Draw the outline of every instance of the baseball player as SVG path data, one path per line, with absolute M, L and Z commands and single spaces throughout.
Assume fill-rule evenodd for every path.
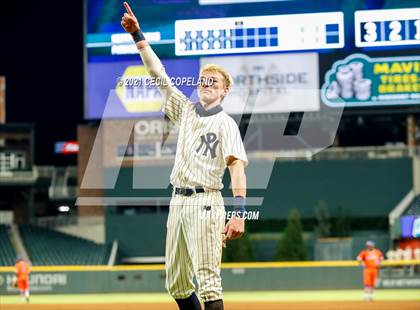
M 384 257 L 381 251 L 375 248 L 375 243 L 372 241 L 366 241 L 366 249 L 361 251 L 357 258 L 357 259 L 364 269 L 363 272 L 364 283 L 365 301 L 372 301 L 373 299 L 374 288 L 376 284 L 377 275 L 381 262 L 384 258 Z
M 15 272 L 17 287 L 19 289 L 21 297 L 28 303 L 29 303 L 29 294 L 30 296 L 29 287 L 29 279 L 30 269 L 29 264 L 27 264 L 19 255 L 16 260 L 15 268 Z
M 167 223 L 166 251 L 166 288 L 181 309 L 201 309 L 201 305 L 195 293 L 194 276 L 196 277 L 199 295 L 204 303 L 206 310 L 223 310 L 222 290 L 220 270 L 222 247 L 226 241 L 240 237 L 244 231 L 244 220 L 246 189 L 245 168 L 248 162 L 237 124 L 233 119 L 225 113 L 220 105 L 232 85 L 232 78 L 224 69 L 216 65 L 207 65 L 200 70 L 200 83 L 198 87 L 199 102 L 193 103 L 172 85 L 160 61 L 145 39 L 138 22 L 129 5 L 125 2 L 126 12 L 122 18 L 121 24 L 125 30 L 132 35 L 140 54 L 142 60 L 150 75 L 159 82 L 158 86 L 164 99 L 162 110 L 171 122 L 179 124 L 179 133 L 175 161 L 170 180 L 173 187 L 173 191 Z M 223 186 L 221 179 L 227 166 L 231 176 L 235 215 L 225 225 L 224 202 L 220 190 Z M 202 217 L 203 213 L 217 216 Z

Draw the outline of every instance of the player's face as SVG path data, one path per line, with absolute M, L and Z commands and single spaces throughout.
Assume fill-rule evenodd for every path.
M 201 101 L 207 104 L 213 103 L 217 101 L 221 101 L 227 94 L 228 90 L 226 86 L 225 87 L 225 82 L 224 78 L 220 73 L 216 72 L 203 72 L 200 78 L 200 83 L 198 88 L 198 92 L 200 100 Z

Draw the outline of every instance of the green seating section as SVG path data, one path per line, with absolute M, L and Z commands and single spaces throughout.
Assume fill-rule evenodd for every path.
M 29 225 L 20 225 L 20 230 L 21 236 L 31 261 L 32 265 L 99 265 L 106 264 L 108 260 L 110 252 L 110 246 L 97 244 L 93 242 L 77 237 L 72 236 L 52 230 Z
M 409 215 L 420 216 L 420 195 L 413 200 L 411 204 L 407 209 L 405 213 L 405 215 Z
M 0 266 L 13 266 L 15 262 L 16 254 L 9 237 L 7 230 L 7 226 L 2 224 L 0 224 Z

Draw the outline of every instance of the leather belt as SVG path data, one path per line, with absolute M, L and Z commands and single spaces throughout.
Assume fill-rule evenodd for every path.
M 175 194 L 178 195 L 187 196 L 191 196 L 194 194 L 202 193 L 206 192 L 204 188 L 200 186 L 198 186 L 194 188 L 180 188 L 176 187 L 175 190 Z

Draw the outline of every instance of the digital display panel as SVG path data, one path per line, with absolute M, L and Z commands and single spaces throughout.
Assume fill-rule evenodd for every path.
M 376 106 L 420 104 L 420 56 L 386 57 L 375 58 L 362 54 L 352 54 L 343 59 L 338 60 L 334 62 L 329 70 L 325 74 L 324 83 L 321 89 L 321 97 L 323 102 L 329 106 L 340 106 L 344 103 L 346 107 L 357 107 Z
M 311 50 L 318 49 L 340 48 L 344 46 L 344 27 L 343 12 L 331 12 L 329 13 L 299 14 L 267 16 L 210 19 L 180 20 L 175 22 L 175 55 L 204 55 L 234 53 L 246 53 L 276 51 Z
M 317 90 L 322 94 L 308 100 L 297 99 L 296 104 L 311 110 L 322 106 L 339 107 L 343 102 L 346 107 L 391 107 L 390 111 L 397 106 L 405 109 L 420 104 L 420 63 L 417 50 L 420 45 L 419 33 L 420 7 L 414 0 L 407 1 L 387 0 L 379 6 L 363 1 L 359 3 L 343 0 L 308 1 L 294 0 L 145 0 L 129 2 L 148 41 L 165 66 L 170 76 L 179 77 L 198 77 L 200 64 L 218 61 L 239 77 L 255 74 L 263 78 L 281 73 L 274 71 L 280 63 L 283 70 L 290 68 L 282 62 L 276 63 L 278 54 L 288 54 L 286 58 L 294 61 L 305 54 L 318 54 L 319 61 L 313 62 L 315 56 L 301 61 L 311 63 L 297 73 L 305 75 L 312 84 L 315 80 L 311 77 L 319 74 Z M 86 70 L 85 119 L 159 117 L 161 99 L 155 89 L 140 87 L 135 88 L 118 86 L 117 81 L 121 77 L 145 79 L 147 74 L 141 64 L 137 49 L 130 36 L 120 26 L 121 17 L 125 10 L 120 0 L 87 1 Z M 261 113 L 286 111 L 288 100 L 281 98 L 282 105 L 277 105 L 273 102 L 257 111 Z M 257 63 L 253 64 L 243 58 L 250 56 Z M 294 65 L 288 73 L 294 73 L 300 66 Z M 183 89 L 188 97 L 192 92 L 190 88 Z M 237 114 L 240 108 L 230 105 L 236 109 L 230 113 Z M 244 72 L 242 67 L 248 68 L 250 72 Z M 265 58 L 267 62 L 262 61 L 260 67 L 260 58 Z
M 88 83 L 87 100 L 89 104 L 86 106 L 85 115 L 88 119 L 138 118 L 143 117 L 160 117 L 163 115 L 161 111 L 162 97 L 156 86 L 151 81 L 146 69 L 140 59 L 127 61 L 127 60 L 112 61 L 108 56 L 106 59 L 100 59 L 90 62 L 87 67 Z M 174 84 L 179 79 L 185 78 L 198 77 L 199 71 L 199 64 L 198 60 L 192 59 L 166 59 L 162 61 L 169 76 L 174 79 Z M 191 95 L 196 86 L 184 84 L 179 86 L 179 89 L 187 96 Z
M 401 229 L 401 236 L 405 238 L 419 238 L 420 236 L 420 216 L 408 215 L 400 217 Z
M 202 5 L 211 5 L 230 4 L 237 4 L 248 3 L 267 2 L 271 2 L 290 1 L 295 1 L 293 0 L 199 0 L 199 4 Z
M 360 47 L 390 46 L 403 45 L 420 45 L 420 8 L 412 8 L 408 9 L 375 10 L 363 11 L 355 11 L 355 46 Z

